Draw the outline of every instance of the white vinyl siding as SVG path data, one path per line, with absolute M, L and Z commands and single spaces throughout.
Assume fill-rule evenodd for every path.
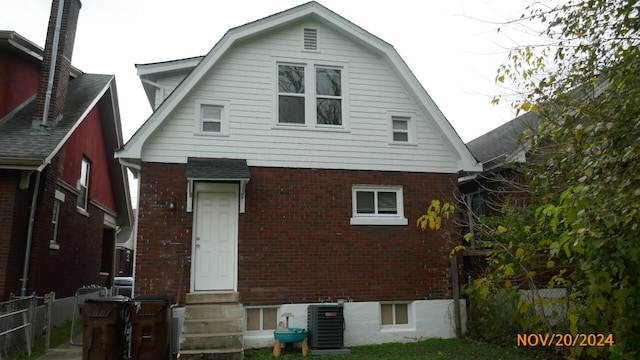
M 253 40 L 247 40 L 237 44 L 223 56 L 146 142 L 142 151 L 142 161 L 185 163 L 188 157 L 243 158 L 252 166 L 368 170 L 456 173 L 458 169 L 458 159 L 440 131 L 436 131 L 429 114 L 418 106 L 383 58 L 320 23 L 310 22 L 288 27 Z M 343 126 L 317 126 L 314 121 L 308 126 L 279 126 L 277 106 L 278 96 L 277 66 L 281 63 L 341 69 L 343 111 Z M 229 135 L 225 137 L 194 136 L 195 101 L 208 98 L 229 101 Z M 411 113 L 415 124 L 415 146 L 391 146 L 390 141 L 389 112 L 398 109 Z M 317 52 L 303 50 L 302 28 L 317 28 L 322 46 Z
M 173 73 L 162 78 L 155 82 L 160 87 L 156 87 L 154 103 L 154 110 L 158 108 L 160 105 L 171 93 L 181 82 L 188 74 L 188 72 L 183 71 L 179 72 Z

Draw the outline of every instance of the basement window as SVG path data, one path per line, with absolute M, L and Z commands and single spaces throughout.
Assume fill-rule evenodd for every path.
M 401 186 L 383 186 L 355 185 L 352 189 L 352 204 L 353 208 L 352 212 L 351 225 L 408 225 L 408 220 L 404 217 L 403 198 L 403 190 Z
M 409 304 L 405 303 L 380 303 L 381 321 L 381 326 L 388 326 L 409 325 Z
M 250 308 L 246 308 L 246 313 L 245 320 L 246 318 L 245 330 L 249 332 L 250 331 L 270 331 L 275 330 L 277 326 L 278 312 L 279 307 L 252 307 Z

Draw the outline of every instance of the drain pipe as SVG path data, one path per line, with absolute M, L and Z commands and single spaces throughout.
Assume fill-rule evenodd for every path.
M 49 71 L 47 88 L 45 96 L 42 121 L 40 128 L 41 132 L 45 132 L 47 127 L 47 121 L 55 75 L 56 57 L 57 57 L 61 26 L 65 0 L 60 0 L 58 6 L 57 13 L 51 57 L 52 57 Z M 21 279 L 21 288 L 20 292 L 21 296 L 26 296 L 29 271 L 31 250 L 33 239 L 33 234 L 35 219 L 35 214 L 40 183 L 41 173 L 42 169 L 38 169 L 36 176 L 33 195 L 30 212 L 27 238 L 22 279 Z
M 24 261 L 23 274 L 21 279 L 21 290 L 20 292 L 21 296 L 26 296 L 30 262 L 30 258 L 33 238 L 33 232 L 35 220 L 35 215 L 38 195 L 40 183 L 41 174 L 41 170 L 37 170 L 30 212 L 29 219 L 29 224 L 27 238 Z
M 58 50 L 63 12 L 65 0 L 60 0 L 59 2 L 53 41 L 51 52 L 51 60 L 47 88 L 44 101 L 42 122 L 40 126 L 41 132 L 45 131 L 47 127 L 47 119 L 50 105 L 55 74 L 56 61 Z

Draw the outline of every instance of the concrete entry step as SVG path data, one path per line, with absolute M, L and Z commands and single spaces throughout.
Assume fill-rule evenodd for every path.
M 179 359 L 201 359 L 205 360 L 212 359 L 243 359 L 243 324 L 244 308 L 239 302 L 240 297 L 238 292 L 224 292 L 222 293 L 191 293 L 187 295 L 182 332 L 180 339 Z
M 204 304 L 227 303 L 238 303 L 240 300 L 240 294 L 237 292 L 222 292 L 218 293 L 188 293 L 186 297 L 186 304 Z

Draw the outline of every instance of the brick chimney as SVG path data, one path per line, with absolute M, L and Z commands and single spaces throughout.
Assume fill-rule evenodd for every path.
M 64 112 L 71 67 L 71 61 L 79 12 L 82 5 L 80 0 L 53 0 L 47 33 L 42 63 L 41 63 L 39 84 L 37 92 L 32 126 L 43 130 L 56 124 L 61 118 Z M 49 108 L 44 123 L 43 119 L 45 108 Z M 58 10 L 62 4 L 62 11 Z

